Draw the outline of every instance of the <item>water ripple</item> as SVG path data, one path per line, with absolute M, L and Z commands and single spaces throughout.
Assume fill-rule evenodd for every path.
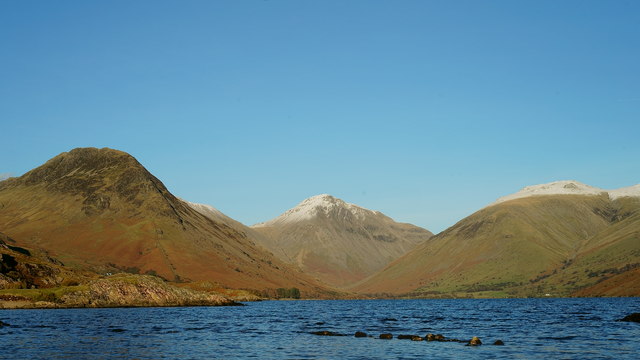
M 46 359 L 288 359 L 416 359 L 428 358 L 449 359 L 465 358 L 546 359 L 635 359 L 640 351 L 640 325 L 633 323 L 621 323 L 614 321 L 640 308 L 640 300 L 636 298 L 615 299 L 513 299 L 491 300 L 413 300 L 269 301 L 249 304 L 242 308 L 228 307 L 26 310 L 0 310 L 0 319 L 12 326 L 0 328 L 0 344 L 12 344 L 12 358 Z M 377 335 L 388 332 L 397 334 L 415 334 L 440 333 L 449 338 L 464 339 L 479 336 L 485 345 L 478 347 L 468 347 L 461 343 L 417 342 L 402 340 L 379 340 Z M 364 338 L 315 336 L 311 332 L 324 330 L 351 335 L 358 331 L 364 331 L 373 337 Z M 506 346 L 487 345 L 498 339 L 503 340 Z

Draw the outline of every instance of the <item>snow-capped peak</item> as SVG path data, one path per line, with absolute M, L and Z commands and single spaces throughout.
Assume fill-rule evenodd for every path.
M 563 180 L 544 184 L 528 186 L 522 189 L 516 193 L 499 198 L 489 206 L 516 199 L 535 196 L 552 195 L 589 195 L 593 196 L 597 195 L 606 194 L 613 200 L 622 197 L 640 197 L 640 184 L 634 186 L 613 190 L 606 190 L 590 186 L 574 180 Z
M 612 190 L 608 192 L 611 199 L 615 199 L 623 197 L 640 197 L 640 184 L 638 184 L 633 186 Z
M 313 196 L 304 200 L 295 207 L 287 211 L 276 218 L 266 222 L 257 224 L 254 226 L 266 226 L 276 224 L 282 224 L 298 222 L 311 219 L 321 214 L 327 215 L 332 212 L 344 209 L 360 219 L 364 219 L 365 216 L 370 215 L 381 214 L 377 211 L 372 211 L 344 201 L 327 194 L 322 194 Z

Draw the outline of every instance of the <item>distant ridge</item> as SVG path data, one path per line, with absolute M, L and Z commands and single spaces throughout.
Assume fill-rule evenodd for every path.
M 539 185 L 527 186 L 516 193 L 499 198 L 489 206 L 516 199 L 536 196 L 559 195 L 589 195 L 594 196 L 606 194 L 613 200 L 623 197 L 640 197 L 640 184 L 614 190 L 606 190 L 590 186 L 574 180 L 563 180 Z

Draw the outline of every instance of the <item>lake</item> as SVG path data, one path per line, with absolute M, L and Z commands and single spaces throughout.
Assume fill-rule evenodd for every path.
M 249 303 L 243 307 L 125 308 L 98 309 L 0 310 L 0 319 L 11 326 L 0 328 L 0 358 L 23 359 L 425 359 L 637 359 L 640 352 L 640 324 L 614 321 L 634 312 L 640 312 L 640 298 L 548 299 L 428 300 L 346 300 L 324 301 L 270 301 Z M 485 345 L 474 347 L 455 342 L 434 342 L 402 340 L 381 340 L 376 337 L 382 333 L 423 335 L 427 333 L 442 334 L 447 338 L 468 339 L 478 335 Z M 323 330 L 349 334 L 344 337 L 317 336 L 310 333 Z M 363 331 L 376 338 L 354 338 L 355 331 Z M 490 345 L 497 339 L 504 340 L 505 346 Z

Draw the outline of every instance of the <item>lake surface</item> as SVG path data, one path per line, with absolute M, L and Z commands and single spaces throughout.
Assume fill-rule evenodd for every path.
M 0 328 L 0 358 L 15 359 L 425 359 L 638 359 L 640 355 L 640 324 L 614 321 L 634 312 L 640 312 L 640 298 L 598 299 L 510 299 L 488 300 L 359 300 L 315 301 L 272 301 L 249 303 L 243 307 L 129 308 L 106 309 L 0 310 L 0 319 L 12 326 Z M 452 342 L 416 342 L 408 340 L 379 340 L 379 333 L 412 334 L 440 333 L 449 338 L 468 339 L 479 336 L 485 345 L 474 347 Z M 350 334 L 344 337 L 315 336 L 309 333 L 322 330 Z M 355 331 L 363 331 L 376 338 L 354 338 Z M 505 346 L 489 345 L 498 339 L 504 340 Z

